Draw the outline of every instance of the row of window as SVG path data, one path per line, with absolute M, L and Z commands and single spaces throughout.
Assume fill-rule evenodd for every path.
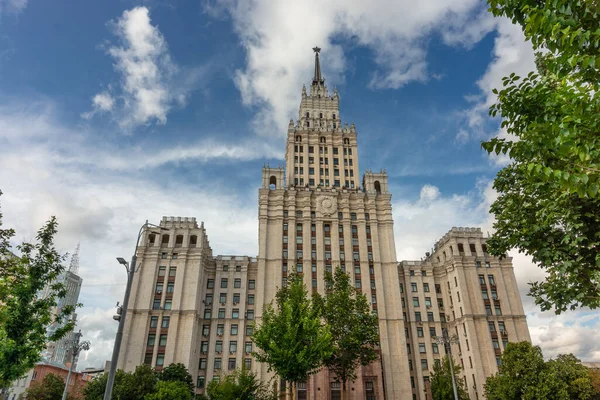
M 220 355 L 223 351 L 223 341 L 218 339 L 215 343 L 215 352 Z M 253 345 L 252 341 L 246 341 L 245 344 L 244 350 L 246 354 L 251 354 L 253 349 Z M 207 354 L 209 349 L 209 341 L 201 341 L 201 350 L 202 354 Z M 230 352 L 237 352 L 237 341 L 230 341 Z
M 305 115 L 306 118 L 310 118 L 310 112 L 306 112 Z M 322 112 L 319 112 L 319 118 L 321 118 L 321 120 L 324 116 Z M 332 119 L 334 120 L 336 119 L 336 115 L 334 112 L 332 115 Z M 321 142 L 325 142 L 325 137 L 322 137 L 320 138 Z M 297 140 L 301 140 L 301 137 L 300 136 L 296 136 Z M 298 139 L 299 137 L 300 139 Z M 346 140 L 348 140 L 347 138 Z
M 429 327 L 429 332 L 430 336 L 432 339 L 437 336 L 435 327 Z M 417 337 L 424 337 L 424 331 L 423 327 L 417 327 Z M 409 332 L 409 328 L 405 328 L 405 335 L 408 340 L 410 337 Z
M 226 318 L 226 308 L 218 308 L 218 314 L 217 318 L 222 319 Z M 245 314 L 245 318 L 249 320 L 254 320 L 254 310 L 247 310 Z M 212 315 L 212 309 L 208 308 L 205 308 L 204 313 L 204 319 L 211 319 Z M 231 318 L 234 319 L 239 319 L 239 308 L 232 309 Z
M 328 223 L 324 223 L 323 228 L 324 232 L 327 233 L 331 232 L 331 225 Z M 303 223 L 296 223 L 296 232 L 303 232 Z M 358 225 L 352 225 L 351 230 L 352 234 L 358 234 Z M 351 213 L 351 220 L 357 220 L 357 213 Z M 339 224 L 338 227 L 338 232 L 343 234 L 343 225 Z M 288 223 L 284 221 L 283 228 L 284 231 L 288 231 Z M 316 232 L 316 225 L 311 223 L 311 232 Z M 302 211 L 297 211 L 296 213 L 298 218 L 302 218 Z M 369 234 L 371 233 L 370 227 L 368 224 L 366 227 L 366 233 Z M 369 214 L 365 212 L 365 219 L 369 221 Z M 288 218 L 287 212 L 288 211 L 284 211 L 284 218 Z M 343 218 L 341 211 L 338 215 L 339 219 Z
M 235 268 L 235 272 L 241 272 L 242 268 L 240 265 L 236 265 Z M 229 271 L 229 265 L 223 265 L 222 268 L 223 271 L 225 272 Z
M 210 325 L 202 325 L 202 335 L 206 337 L 210 335 Z M 217 336 L 223 336 L 224 332 L 224 324 L 218 324 L 216 330 Z M 230 335 L 238 335 L 238 324 L 231 324 L 230 331 Z M 253 325 L 249 324 L 250 325 L 246 325 L 246 333 L 245 331 L 246 336 L 251 336 L 253 333 Z
M 170 268 L 169 266 L 168 276 L 171 277 L 175 277 L 176 275 L 177 268 L 175 266 L 171 266 Z M 158 275 L 159 276 L 166 276 L 166 271 L 167 267 L 165 266 L 159 266 Z
M 294 149 L 295 153 L 304 153 L 304 145 L 300 144 L 295 144 Z M 345 147 L 347 146 L 343 147 L 343 155 L 351 156 L 352 154 L 352 147 Z M 339 154 L 339 148 L 337 147 L 332 147 L 334 156 Z M 314 154 L 314 146 L 308 146 L 308 153 Z M 348 139 L 344 139 L 344 145 L 348 145 L 350 144 Z M 322 146 L 321 149 L 320 153 L 328 153 L 325 151 L 323 151 L 323 149 L 327 150 L 327 147 L 323 148 Z M 348 142 L 345 141 L 348 140 Z
M 216 357 L 213 362 L 213 370 L 222 370 L 222 358 Z M 236 358 L 228 358 L 228 370 L 236 370 Z M 206 370 L 206 358 L 200 358 L 200 370 L 202 371 Z M 252 358 L 246 358 L 244 361 L 246 368 L 251 368 L 252 362 Z M 198 379 L 199 384 L 196 386 L 199 388 L 204 388 L 204 379 L 200 380 L 200 378 L 204 378 L 204 376 L 199 376 Z
M 215 280 L 211 278 L 207 280 L 207 288 L 212 290 L 215 286 Z M 220 288 L 228 288 L 228 278 L 221 278 L 220 284 Z M 235 278 L 234 281 L 234 288 L 241 288 L 241 278 Z M 249 280 L 248 283 L 248 289 L 255 289 L 255 280 Z
M 227 293 L 220 293 L 219 296 L 219 301 L 223 306 L 227 301 Z M 212 304 L 213 298 L 213 294 L 208 293 L 210 294 L 206 294 L 205 299 L 205 304 L 208 305 Z M 247 304 L 253 305 L 255 302 L 255 295 L 253 294 L 248 294 L 247 297 Z M 240 301 L 240 293 L 233 293 L 233 301 L 234 305 L 239 303 Z
M 419 343 L 418 345 L 420 355 L 421 354 L 426 354 L 427 352 L 425 343 Z M 433 354 L 439 354 L 439 345 L 436 343 L 432 343 L 432 350 Z M 406 344 L 407 354 L 411 355 L 411 344 Z
M 298 218 L 302 218 L 303 216 L 303 211 L 297 209 L 296 213 L 296 217 Z M 350 215 L 351 220 L 357 220 L 357 213 L 353 212 Z M 283 213 L 284 218 L 288 218 L 290 213 L 286 210 L 285 209 Z M 338 212 L 338 219 L 341 220 L 343 219 L 343 212 Z M 370 220 L 370 218 L 369 213 L 365 213 L 365 220 Z M 313 220 L 316 216 L 316 215 L 315 211 L 311 212 L 311 217 Z M 339 224 L 339 232 L 343 232 L 343 226 Z M 330 225 L 326 224 L 326 231 L 329 232 L 330 230 Z M 357 231 L 357 226 L 352 226 L 353 232 Z
M 182 247 L 183 243 L 184 235 L 177 235 L 175 238 L 175 247 Z M 197 246 L 197 235 L 190 235 L 188 242 L 191 248 Z M 170 234 L 163 234 L 161 237 L 161 244 L 164 246 L 168 245 L 170 238 Z M 150 245 L 155 244 L 156 240 L 156 234 L 150 234 L 148 237 L 148 241 Z
M 304 178 L 294 178 L 294 185 L 302 187 L 306 184 Z M 355 182 L 352 180 L 346 180 L 343 188 L 348 188 L 355 189 Z M 323 180 L 321 178 L 320 183 L 321 186 L 329 187 L 329 179 Z M 313 178 L 309 178 L 307 185 L 310 186 L 315 186 L 315 181 Z M 334 180 L 334 187 L 341 187 L 341 180 Z
M 354 173 L 352 169 L 348 170 L 349 169 L 345 169 L 344 172 L 344 176 L 349 177 L 353 177 Z M 295 167 L 294 170 L 295 174 L 300 174 L 300 175 L 304 174 L 304 168 L 302 167 Z M 329 169 L 325 168 L 320 168 L 320 175 L 329 175 Z M 339 177 L 340 175 L 340 170 L 336 168 L 335 170 L 334 168 L 334 176 Z M 311 167 L 309 169 L 309 175 L 315 175 L 315 168 Z

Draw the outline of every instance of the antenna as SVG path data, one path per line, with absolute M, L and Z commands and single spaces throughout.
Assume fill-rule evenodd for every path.
M 79 257 L 80 243 L 78 243 L 75 251 L 73 255 L 72 256 L 68 271 L 71 272 L 76 275 L 78 274 L 79 266 Z

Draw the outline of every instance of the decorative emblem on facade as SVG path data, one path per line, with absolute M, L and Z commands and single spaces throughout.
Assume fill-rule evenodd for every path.
M 319 211 L 323 214 L 328 216 L 334 214 L 337 210 L 337 206 L 336 199 L 332 197 L 328 196 L 326 196 L 321 198 L 318 202 L 319 207 Z

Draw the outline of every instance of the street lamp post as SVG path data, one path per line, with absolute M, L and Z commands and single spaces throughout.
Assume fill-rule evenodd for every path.
M 121 257 L 117 257 L 117 261 L 126 268 L 127 274 L 127 280 L 125 293 L 122 305 L 118 306 L 117 313 L 113 318 L 119 321 L 117 332 L 115 338 L 115 342 L 112 355 L 110 368 L 103 400 L 111 400 L 119 355 L 122 339 L 125 321 L 131 288 L 135 271 L 136 273 L 137 250 L 141 236 L 148 227 L 152 227 L 160 229 L 162 231 L 167 231 L 168 229 L 148 222 L 147 220 L 140 229 L 137 239 L 134 252 L 130 263 Z M 151 232 L 155 233 L 159 232 Z
M 62 397 L 62 400 L 66 400 L 72 372 L 76 359 L 81 350 L 87 351 L 90 347 L 90 341 L 85 341 L 80 343 L 80 339 L 83 335 L 82 336 L 81 329 L 78 333 L 74 334 L 75 338 L 72 341 L 72 352 L 71 361 Z
M 434 338 L 438 344 L 443 344 L 445 349 L 448 356 L 451 375 L 453 388 L 454 399 L 459 400 L 455 374 L 454 375 L 453 360 L 451 350 L 451 344 L 459 343 L 459 338 L 457 335 L 453 335 L 449 336 L 447 329 L 443 329 L 442 336 L 438 336 L 434 337 Z

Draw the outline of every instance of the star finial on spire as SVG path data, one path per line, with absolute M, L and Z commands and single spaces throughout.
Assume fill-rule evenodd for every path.
M 321 75 L 321 72 L 319 58 L 319 53 L 321 49 L 317 46 L 316 46 L 312 49 L 315 53 L 315 67 L 313 81 L 313 85 L 317 84 L 321 84 L 321 86 L 324 82 L 324 81 Z

